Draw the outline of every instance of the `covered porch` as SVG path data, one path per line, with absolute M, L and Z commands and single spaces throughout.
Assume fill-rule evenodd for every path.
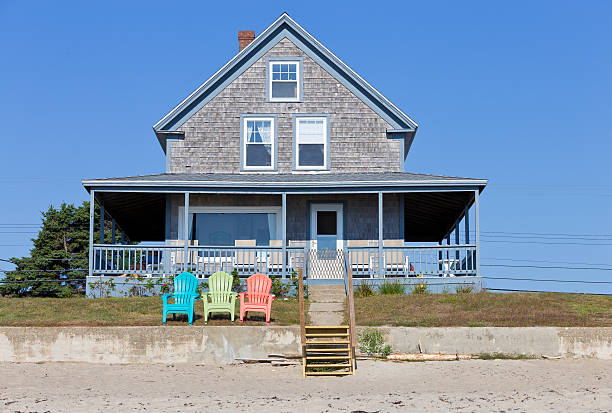
M 212 175 L 165 174 L 141 177 L 90 180 L 82 182 L 91 194 L 89 276 L 107 276 L 136 275 L 150 277 L 164 277 L 188 270 L 203 280 L 216 271 L 235 272 L 244 277 L 259 272 L 287 279 L 301 267 L 308 280 L 343 279 L 347 270 L 351 269 L 354 279 L 380 280 L 399 277 L 479 277 L 479 195 L 487 181 L 402 173 L 387 174 L 297 175 Z M 94 239 L 94 229 L 107 227 L 111 221 L 111 239 L 105 239 L 103 230 L 99 239 Z M 94 222 L 94 202 L 101 206 L 100 222 Z

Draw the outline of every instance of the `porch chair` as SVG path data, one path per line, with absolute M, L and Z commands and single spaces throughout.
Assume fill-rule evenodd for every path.
M 247 279 L 247 293 L 240 293 L 240 322 L 242 322 L 248 311 L 264 312 L 266 316 L 266 323 L 270 324 L 271 308 L 272 302 L 276 296 L 270 293 L 272 282 L 270 278 L 263 274 L 258 273 L 251 276 Z
M 384 259 L 385 271 L 395 273 L 399 273 L 399 275 L 406 275 L 406 262 L 403 249 L 404 245 L 404 240 L 398 239 L 396 240 L 383 240 L 383 247 L 387 247 L 396 248 L 389 251 L 384 251 Z
M 237 293 L 232 292 L 233 277 L 225 272 L 219 271 L 211 275 L 208 280 L 209 292 L 201 294 L 202 296 L 204 307 L 204 315 L 205 323 L 207 323 L 209 314 L 215 312 L 229 312 L 233 323 L 235 316 L 235 304 Z
M 192 325 L 195 314 L 194 307 L 196 300 L 200 299 L 200 295 L 196 292 L 198 284 L 197 278 L 192 274 L 188 272 L 184 272 L 175 277 L 174 282 L 174 293 L 167 293 L 162 295 L 163 307 L 163 324 L 166 325 L 167 318 L 167 314 L 170 313 L 174 314 L 179 313 L 187 314 L 189 325 Z M 175 303 L 169 303 L 168 301 L 173 298 Z
M 254 249 L 237 249 L 234 262 L 234 268 L 240 273 L 250 272 L 256 270 L 257 262 L 256 264 L 257 255 L 255 250 L 256 244 L 256 240 L 235 240 L 235 247 L 251 247 Z
M 187 256 L 185 262 L 185 255 L 184 250 L 180 249 L 171 252 L 171 272 L 177 272 L 186 267 L 186 269 L 197 272 L 198 266 L 198 255 L 197 251 L 193 250 L 188 250 Z M 168 245 L 179 247 L 184 247 L 184 240 L 170 240 Z M 198 240 L 192 240 L 188 241 L 188 246 L 198 246 Z M 186 262 L 186 265 L 183 264 Z
M 275 249 L 271 250 L 269 259 L 267 262 L 267 268 L 269 273 L 278 273 L 282 272 L 283 266 L 283 254 L 282 249 Z M 282 240 L 270 240 L 270 247 L 282 247 Z M 289 265 L 287 265 L 287 271 L 291 272 Z
M 352 271 L 354 276 L 358 276 L 369 275 L 371 270 L 371 260 L 370 253 L 368 249 L 364 249 L 360 250 L 354 250 L 350 251 L 349 256 Z M 368 247 L 369 245 L 368 240 L 347 240 L 347 247 Z

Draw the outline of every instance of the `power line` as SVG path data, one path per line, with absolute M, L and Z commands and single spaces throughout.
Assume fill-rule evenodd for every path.
M 512 277 L 484 276 L 480 277 L 484 279 L 507 280 L 525 281 L 546 282 L 572 283 L 596 284 L 612 284 L 612 281 L 599 281 L 577 280 L 568 280 L 546 279 L 520 278 Z
M 607 268 L 599 267 L 578 267 L 556 266 L 548 266 L 526 265 L 518 265 L 496 264 L 481 264 L 481 266 L 494 267 L 522 268 L 526 268 L 549 269 L 554 269 L 577 270 L 593 270 L 608 271 L 612 271 L 612 268 L 608 267 Z
M 604 293 L 589 293 L 573 292 L 555 291 L 533 290 L 515 289 L 493 288 L 484 288 L 484 290 L 491 291 L 498 291 L 519 292 L 542 293 L 570 294 L 590 295 L 605 296 L 612 296 L 612 294 Z
M 603 266 L 608 265 L 608 263 L 604 264 L 600 263 L 576 262 L 558 261 L 541 260 L 519 259 L 508 258 L 488 257 L 482 257 L 484 258 L 499 261 L 504 261 L 527 262 L 545 263 L 554 264 L 563 264 L 586 265 L 596 265 Z

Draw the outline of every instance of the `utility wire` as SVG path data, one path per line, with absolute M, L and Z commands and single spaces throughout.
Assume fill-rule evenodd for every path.
M 553 269 L 576 270 L 591 270 L 608 271 L 612 271 L 612 268 L 608 267 L 604 268 L 605 267 L 579 267 L 557 266 L 548 266 L 526 265 L 518 265 L 496 264 L 481 264 L 481 266 L 492 267 L 496 267 L 519 268 L 526 268 L 549 269 Z
M 570 283 L 574 283 L 595 284 L 612 284 L 612 281 L 599 281 L 577 280 L 568 280 L 546 279 L 520 278 L 512 277 L 484 276 L 480 277 L 484 279 L 507 280 L 527 281 L 544 282 L 549 282 Z

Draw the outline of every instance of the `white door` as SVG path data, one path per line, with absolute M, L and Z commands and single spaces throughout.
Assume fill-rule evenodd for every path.
M 311 247 L 308 264 L 308 277 L 315 279 L 332 279 L 343 278 L 344 274 L 343 256 L 343 204 L 331 203 L 329 204 L 311 204 Z
M 331 203 L 329 204 L 312 204 L 311 209 L 311 248 L 318 250 L 338 250 L 343 249 L 343 204 Z

